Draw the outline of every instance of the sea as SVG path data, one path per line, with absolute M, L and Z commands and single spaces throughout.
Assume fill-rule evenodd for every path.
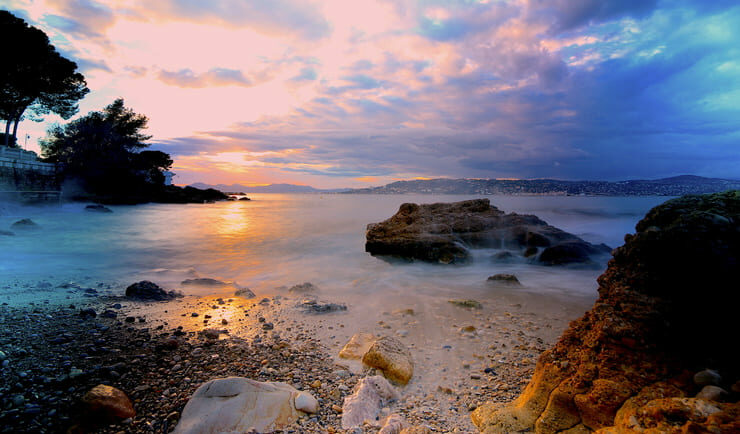
M 364 252 L 366 225 L 391 217 L 402 203 L 450 202 L 485 197 L 502 211 L 536 215 L 550 224 L 590 241 L 618 247 L 646 212 L 670 197 L 501 196 L 439 195 L 266 194 L 253 194 L 250 201 L 219 202 L 208 204 L 149 204 L 130 206 L 110 206 L 112 213 L 85 212 L 85 203 L 72 203 L 34 207 L 0 203 L 0 230 L 10 230 L 13 222 L 27 217 L 39 225 L 35 230 L 13 230 L 15 235 L 0 235 L 0 302 L 21 304 L 41 300 L 66 301 L 75 295 L 62 283 L 74 283 L 110 294 L 122 294 L 128 284 L 145 279 L 192 296 L 211 295 L 224 289 L 180 285 L 183 280 L 195 277 L 214 278 L 252 289 L 257 294 L 281 294 L 296 283 L 311 282 L 327 300 L 366 305 L 381 303 L 392 304 L 405 297 L 465 298 L 494 300 L 511 290 L 535 300 L 579 300 L 590 304 L 597 296 L 596 277 L 604 271 L 607 259 L 590 267 L 549 267 L 527 263 L 498 264 L 490 260 L 496 249 L 473 250 L 473 262 L 461 266 L 384 260 Z M 514 289 L 490 288 L 485 279 L 495 273 L 514 273 L 523 285 Z

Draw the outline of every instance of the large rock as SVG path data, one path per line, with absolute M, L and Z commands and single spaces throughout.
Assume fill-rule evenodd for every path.
M 349 429 L 361 426 L 366 419 L 374 422 L 382 407 L 394 400 L 399 399 L 399 394 L 387 380 L 381 376 L 371 376 L 362 379 L 357 384 L 353 393 L 345 398 L 342 408 L 342 415 L 341 424 L 343 429 Z
M 116 388 L 101 384 L 94 387 L 83 396 L 82 401 L 90 418 L 103 421 L 114 422 L 133 417 L 137 414 L 136 413 L 130 400 L 124 392 Z
M 174 432 L 182 434 L 241 433 L 254 431 L 261 432 L 270 432 L 282 429 L 292 424 L 303 414 L 318 411 L 318 401 L 308 393 L 299 391 L 284 383 L 260 382 L 245 378 L 235 377 L 210 380 L 198 388 L 183 409 L 182 416 Z
M 413 374 L 414 367 L 411 354 L 407 348 L 398 340 L 392 337 L 385 336 L 376 339 L 362 357 L 362 361 L 367 365 L 378 369 L 382 371 L 384 376 L 389 379 L 403 385 L 407 384 Z
M 740 375 L 737 359 L 737 338 L 728 338 L 727 331 L 736 330 L 736 287 L 727 283 L 735 282 L 740 263 L 740 190 L 704 196 L 688 196 L 672 200 L 651 210 L 637 225 L 637 234 L 625 236 L 625 245 L 616 249 L 607 269 L 599 278 L 599 298 L 592 309 L 572 324 L 554 347 L 541 355 L 530 383 L 513 403 L 506 405 L 484 404 L 472 414 L 473 422 L 485 433 L 532 431 L 542 433 L 599 431 L 605 433 L 643 432 L 629 426 L 688 426 L 687 430 L 649 431 L 644 432 L 725 432 L 706 430 L 712 420 L 722 420 L 716 424 L 726 424 L 731 414 L 740 415 L 738 404 L 714 405 L 722 417 L 707 416 L 705 404 L 684 397 L 695 395 L 698 390 L 691 375 L 708 367 L 716 368 L 731 385 Z
M 389 255 L 403 258 L 445 263 L 463 262 L 469 259 L 469 248 L 500 248 L 515 249 L 536 254 L 543 247 L 548 254 L 542 263 L 550 265 L 591 261 L 591 256 L 608 253 L 610 249 L 603 245 L 593 245 L 573 235 L 551 226 L 534 215 L 507 214 L 490 205 L 488 198 L 451 203 L 440 203 L 421 205 L 407 203 L 402 205 L 397 213 L 389 219 L 382 222 L 368 225 L 366 235 L 366 251 L 374 255 Z
M 126 290 L 125 295 L 130 298 L 141 300 L 149 300 L 160 301 L 173 299 L 180 295 L 174 291 L 166 291 L 154 283 L 149 281 L 140 281 L 129 286 Z

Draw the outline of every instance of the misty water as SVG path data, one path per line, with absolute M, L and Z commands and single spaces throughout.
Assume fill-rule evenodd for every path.
M 414 295 L 436 297 L 495 298 L 497 293 L 485 284 L 487 276 L 503 272 L 516 274 L 524 286 L 515 291 L 536 297 L 545 294 L 563 298 L 593 300 L 596 296 L 596 279 L 607 263 L 588 268 L 547 267 L 528 264 L 496 264 L 490 261 L 492 250 L 474 250 L 474 260 L 470 265 L 448 266 L 420 263 L 390 263 L 364 253 L 364 233 L 366 224 L 383 220 L 393 215 L 404 202 L 424 203 L 457 201 L 477 197 L 444 195 L 281 195 L 255 194 L 252 201 L 222 202 L 214 204 L 111 206 L 113 213 L 84 212 L 84 204 L 36 207 L 0 204 L 0 229 L 7 230 L 15 220 L 30 218 L 41 226 L 38 230 L 16 231 L 16 236 L 0 236 L 0 302 L 25 302 L 40 296 L 31 290 L 40 282 L 49 282 L 54 287 L 45 289 L 47 299 L 64 294 L 56 285 L 68 281 L 106 288 L 109 293 L 122 293 L 126 285 L 142 279 L 152 280 L 169 289 L 176 289 L 192 295 L 206 295 L 218 290 L 181 287 L 179 282 L 194 275 L 236 282 L 260 294 L 279 294 L 285 287 L 308 281 L 318 286 L 324 298 L 352 303 L 392 302 L 394 298 Z M 633 232 L 635 223 L 652 207 L 668 199 L 664 197 L 487 196 L 492 204 L 505 211 L 534 214 L 555 226 L 595 243 L 605 243 L 613 247 L 621 245 L 625 233 Z

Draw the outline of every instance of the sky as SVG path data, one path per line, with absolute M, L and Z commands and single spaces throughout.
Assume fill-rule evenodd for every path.
M 92 92 L 80 102 L 80 115 L 100 109 L 121 96 L 128 107 L 149 117 L 150 146 L 173 156 L 176 185 L 196 182 L 253 185 L 290 182 L 324 188 L 375 186 L 402 179 L 448 178 L 551 178 L 575 180 L 649 179 L 686 174 L 740 179 L 740 3 L 735 0 L 396 0 L 392 1 L 346 0 L 156 0 L 0 0 L 0 6 L 46 32 L 61 54 L 77 62 Z M 38 150 L 37 142 L 53 122 L 66 122 L 51 115 L 39 124 L 26 119 L 19 127 L 19 142 L 28 134 L 28 149 Z

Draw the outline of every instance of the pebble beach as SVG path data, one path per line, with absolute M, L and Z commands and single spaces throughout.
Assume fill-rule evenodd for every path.
M 284 294 L 257 294 L 253 297 L 187 296 L 157 303 L 129 300 L 115 284 L 83 285 L 59 281 L 53 287 L 67 286 L 65 299 L 38 300 L 24 305 L 4 303 L 0 308 L 0 346 L 3 352 L 0 393 L 0 424 L 6 432 L 172 432 L 186 403 L 198 387 L 211 379 L 238 376 L 260 381 L 283 382 L 311 394 L 319 401 L 319 412 L 301 417 L 284 432 L 378 432 L 389 414 L 400 415 L 408 425 L 425 427 L 432 432 L 476 432 L 469 414 L 485 401 L 508 402 L 517 396 L 532 374 L 535 361 L 567 325 L 569 315 L 577 316 L 578 304 L 560 317 L 541 315 L 523 303 L 463 305 L 440 299 L 411 303 L 389 311 L 363 312 L 363 307 L 350 304 L 345 311 L 322 313 L 305 311 L 306 300 L 316 300 L 316 295 L 276 289 Z M 337 357 L 340 350 L 356 332 L 395 337 L 408 347 L 414 362 L 414 375 L 406 386 L 395 385 L 400 398 L 384 405 L 376 419 L 352 430 L 341 429 L 342 405 L 360 379 L 375 374 L 375 369 Z M 100 383 L 120 389 L 131 399 L 136 415 L 113 424 L 101 422 L 82 405 L 82 395 Z M 43 295 L 45 289 L 26 284 L 23 291 Z

